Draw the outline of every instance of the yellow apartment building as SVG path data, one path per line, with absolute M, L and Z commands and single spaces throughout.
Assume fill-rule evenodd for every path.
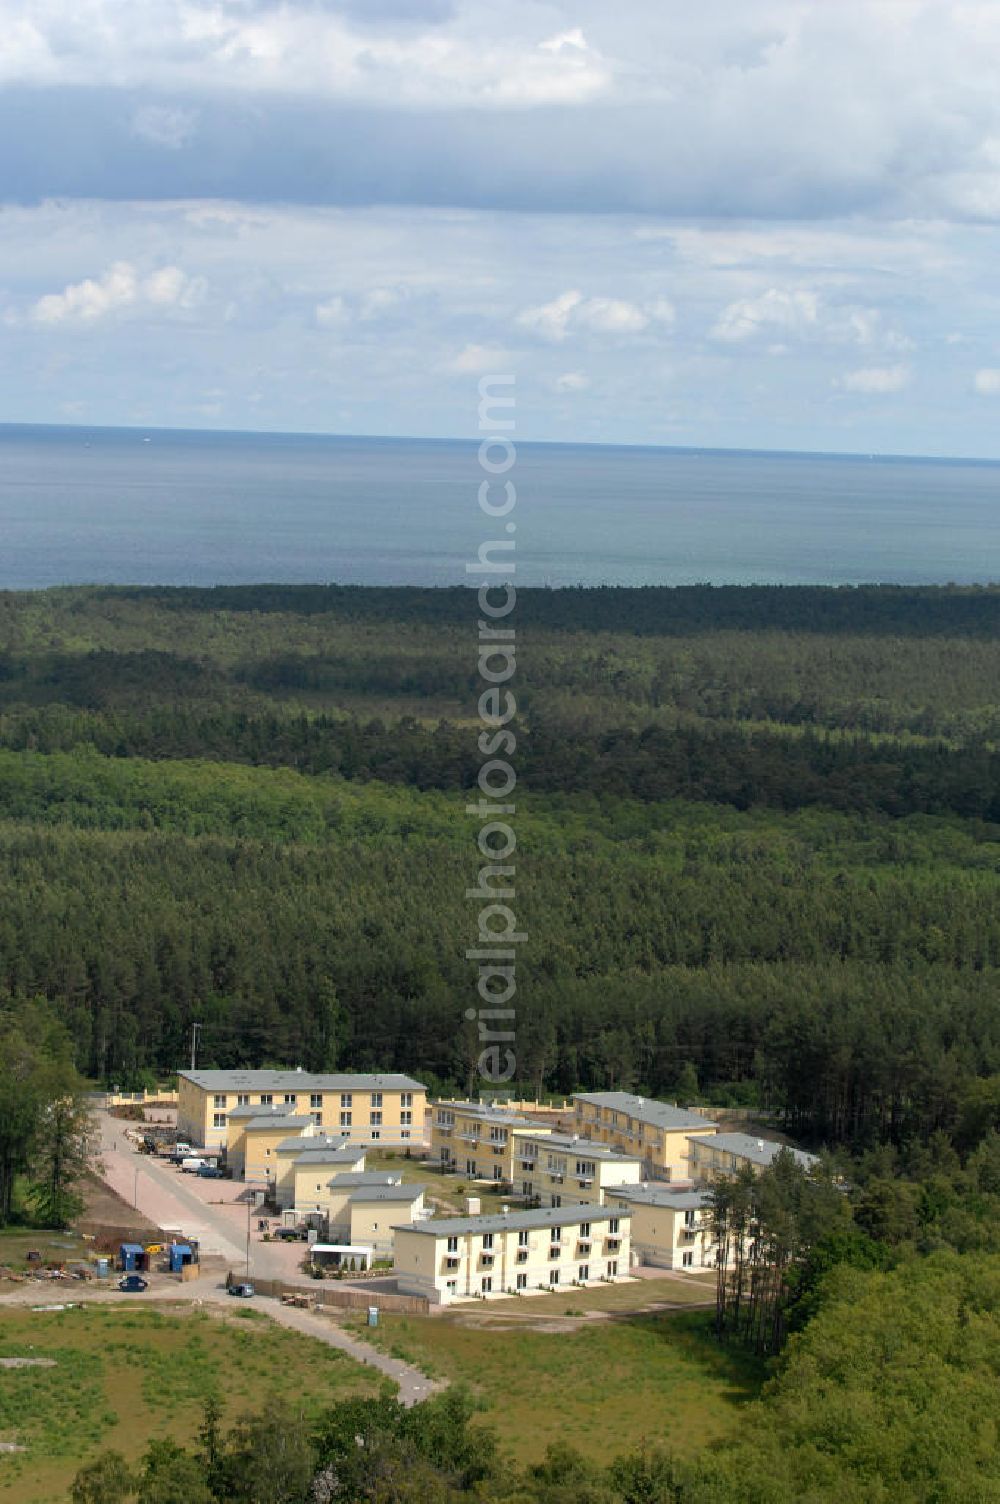
M 673 1189 L 666 1184 L 623 1185 L 609 1193 L 608 1204 L 618 1204 L 631 1213 L 631 1249 L 635 1262 L 667 1269 L 696 1271 L 715 1268 L 718 1248 L 712 1233 L 711 1197 L 706 1191 Z
M 623 1092 L 574 1093 L 574 1128 L 582 1136 L 610 1144 L 641 1160 L 642 1178 L 675 1181 L 689 1179 L 690 1141 L 696 1137 L 709 1137 L 718 1133 L 718 1125 L 689 1110 L 667 1103 Z
M 625 1184 L 638 1184 L 642 1177 L 640 1160 L 606 1144 L 569 1134 L 524 1132 L 512 1139 L 512 1163 L 508 1177 L 516 1193 L 527 1198 L 539 1197 L 543 1206 L 557 1207 L 572 1204 L 604 1205 L 610 1191 Z
M 424 1205 L 425 1186 L 418 1184 L 401 1184 L 387 1186 L 363 1185 L 355 1188 L 349 1199 L 350 1229 L 349 1244 L 370 1246 L 377 1254 L 385 1255 L 394 1253 L 394 1241 L 400 1227 L 413 1225 L 424 1220 L 429 1214 Z
M 711 1137 L 694 1136 L 689 1138 L 689 1156 L 690 1178 L 701 1183 L 710 1182 L 722 1176 L 731 1176 L 748 1165 L 758 1173 L 769 1166 L 783 1149 L 789 1149 L 797 1163 L 808 1171 L 818 1163 L 818 1157 L 798 1149 L 791 1149 L 786 1145 L 739 1132 L 717 1134 Z
M 431 1155 L 442 1167 L 470 1178 L 512 1184 L 513 1156 L 516 1143 L 524 1133 L 545 1134 L 551 1131 L 551 1126 L 534 1122 L 504 1107 L 468 1101 L 441 1101 L 433 1104 L 431 1127 Z
M 313 1205 L 304 1205 L 303 1210 L 320 1212 L 325 1216 L 327 1223 L 326 1239 L 335 1244 L 351 1244 L 351 1220 L 350 1205 L 352 1195 L 359 1189 L 366 1186 L 385 1187 L 399 1187 L 403 1184 L 401 1173 L 391 1171 L 361 1171 L 336 1174 L 323 1188 L 322 1197 Z
M 360 1172 L 365 1169 L 366 1150 L 361 1144 L 352 1145 L 345 1139 L 318 1134 L 286 1138 L 277 1146 L 275 1172 L 275 1200 L 279 1207 L 293 1207 L 301 1211 L 319 1209 L 315 1204 L 325 1193 L 330 1177 L 338 1173 Z
M 200 1147 L 222 1146 L 227 1140 L 231 1114 L 250 1106 L 265 1112 L 278 1107 L 308 1118 L 318 1129 L 359 1142 L 389 1147 L 423 1147 L 426 1089 L 421 1083 L 400 1074 L 314 1074 L 299 1070 L 179 1071 L 177 1137 Z
M 627 1278 L 630 1260 L 630 1216 L 626 1209 L 576 1205 L 473 1217 L 433 1219 L 409 1226 L 398 1226 L 394 1229 L 396 1282 L 401 1293 L 426 1296 L 433 1305 L 527 1293 Z
M 276 1198 L 279 1167 L 278 1156 L 279 1147 L 290 1139 L 298 1137 L 312 1125 L 309 1119 L 300 1117 L 276 1115 L 253 1118 L 243 1124 L 240 1139 L 242 1147 L 242 1161 L 239 1173 L 245 1181 L 266 1184 L 271 1197 Z M 233 1175 L 237 1175 L 236 1161 L 233 1161 Z
M 288 1126 L 289 1120 L 295 1118 L 294 1109 L 283 1106 L 252 1106 L 246 1105 L 233 1110 L 229 1116 L 224 1143 L 227 1164 L 231 1167 L 234 1178 L 244 1178 L 247 1143 L 247 1128 L 252 1122 L 261 1126 L 269 1122 L 276 1124 L 283 1137 L 295 1131 Z M 305 1119 L 296 1119 L 299 1124 L 305 1126 Z

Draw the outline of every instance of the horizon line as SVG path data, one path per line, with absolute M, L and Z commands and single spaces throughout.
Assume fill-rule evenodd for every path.
M 670 453 L 814 459 L 853 459 L 877 463 L 907 461 L 935 464 L 967 464 L 1000 467 L 1000 456 L 915 453 L 884 451 L 759 448 L 755 446 L 728 446 L 565 439 L 523 439 L 516 441 L 519 448 L 580 448 L 638 450 Z M 475 437 L 380 433 L 336 432 L 322 430 L 186 427 L 167 424 L 91 424 L 33 421 L 0 421 L 0 431 L 31 429 L 86 433 L 182 434 L 227 437 L 247 436 L 269 438 L 381 441 L 435 444 L 465 444 L 476 448 L 481 440 Z

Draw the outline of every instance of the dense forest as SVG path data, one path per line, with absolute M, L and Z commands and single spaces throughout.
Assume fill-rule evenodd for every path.
M 518 914 L 529 934 L 519 965 L 517 1048 L 520 1082 L 531 1091 L 619 1086 L 763 1106 L 812 1143 L 864 1148 L 959 1129 L 982 1082 L 1000 1074 L 1000 589 L 697 589 L 521 591 L 517 611 Z M 219 590 L 66 589 L 0 598 L 0 987 L 8 998 L 53 999 L 72 1029 L 79 1067 L 97 1079 L 127 1081 L 183 1063 L 192 1020 L 203 1022 L 202 1063 L 404 1068 L 439 1086 L 464 1087 L 478 1047 L 462 1018 L 476 981 L 464 954 L 474 930 L 475 831 L 463 808 L 477 772 L 477 616 L 471 591 L 262 586 Z

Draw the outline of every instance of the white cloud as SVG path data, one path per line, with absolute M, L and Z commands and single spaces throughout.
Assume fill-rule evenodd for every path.
M 317 323 L 322 327 L 328 328 L 344 326 L 349 320 L 349 314 L 343 297 L 335 294 L 325 301 L 316 305 L 314 312 Z
M 191 278 L 176 266 L 165 266 L 141 279 L 132 263 L 118 260 L 98 279 L 89 278 L 66 286 L 62 292 L 44 295 L 34 303 L 30 311 L 32 322 L 49 326 L 71 323 L 92 324 L 108 316 L 137 305 L 145 304 L 163 308 L 168 307 L 192 308 L 203 298 L 206 284 L 202 278 Z
M 459 374 L 477 374 L 506 370 L 511 361 L 510 352 L 501 348 L 468 343 L 452 360 L 446 363 L 445 369 Z
M 540 50 L 556 53 L 568 48 L 583 52 L 589 49 L 582 29 L 578 27 L 562 32 L 539 43 Z
M 975 373 L 974 382 L 974 388 L 978 394 L 991 396 L 1000 395 L 1000 369 L 992 368 L 982 368 Z
M 675 309 L 669 301 L 661 298 L 642 304 L 625 299 L 600 296 L 585 298 L 579 290 L 573 289 L 560 295 L 548 303 L 524 309 L 518 316 L 518 323 L 547 340 L 559 342 L 565 339 L 572 329 L 585 329 L 597 334 L 630 335 L 643 333 L 654 322 L 670 326 L 675 320 Z
M 197 111 L 181 108 L 156 105 L 146 105 L 136 110 L 131 119 L 131 127 L 134 134 L 152 144 L 168 150 L 179 150 L 189 143 L 196 131 L 199 117 Z
M 570 290 L 557 297 L 549 303 L 527 308 L 519 314 L 517 323 L 536 332 L 546 339 L 557 341 L 565 340 L 570 315 L 582 302 L 582 294 L 577 290 Z
M 556 377 L 553 383 L 554 390 L 561 393 L 572 392 L 578 392 L 586 390 L 590 387 L 590 380 L 585 373 L 578 371 L 570 371 Z
M 842 376 L 837 383 L 845 390 L 861 394 L 882 395 L 897 393 L 909 385 L 912 377 L 912 370 L 908 365 L 898 364 L 890 367 L 869 367 L 857 369 Z
M 731 303 L 722 311 L 710 332 L 710 337 L 723 342 L 742 342 L 762 333 L 784 332 L 790 335 L 817 328 L 819 321 L 819 299 L 815 292 L 802 289 L 791 291 L 772 287 L 757 297 L 738 300 Z

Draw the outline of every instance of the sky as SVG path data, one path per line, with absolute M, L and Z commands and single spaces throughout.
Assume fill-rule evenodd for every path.
M 0 59 L 0 420 L 442 436 L 474 434 L 479 376 L 508 370 L 517 376 L 517 430 L 522 439 L 1000 456 L 1000 0 L 449 0 L 5 0 Z

